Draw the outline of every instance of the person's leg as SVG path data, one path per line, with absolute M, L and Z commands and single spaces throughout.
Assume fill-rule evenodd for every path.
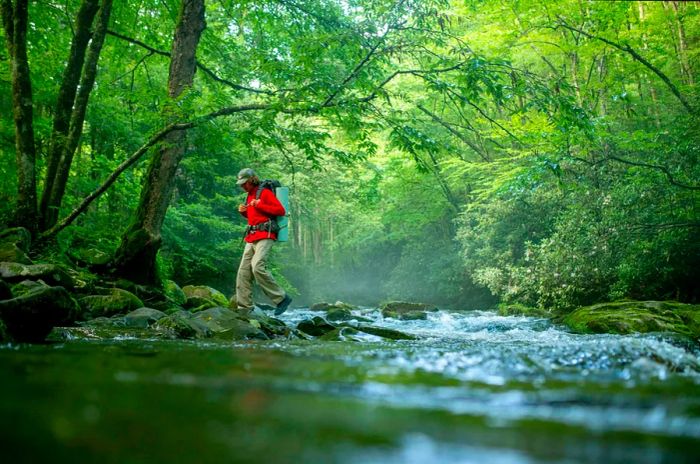
M 273 239 L 265 239 L 255 242 L 255 252 L 251 262 L 253 275 L 257 283 L 268 297 L 278 306 L 285 298 L 286 292 L 277 284 L 267 267 L 267 259 L 270 251 L 274 243 Z
M 246 243 L 237 273 L 236 282 L 236 297 L 238 309 L 253 309 L 252 290 L 252 281 L 253 277 L 252 266 L 252 262 L 255 252 L 255 246 L 251 243 Z

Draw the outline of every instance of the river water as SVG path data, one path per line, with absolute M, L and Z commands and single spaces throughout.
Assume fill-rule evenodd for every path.
M 111 340 L 76 339 L 44 345 L 7 345 L 0 348 L 0 454 L 3 462 L 144 462 L 419 463 L 700 463 L 700 349 L 689 341 L 666 334 L 629 335 L 573 335 L 545 320 L 521 317 L 501 317 L 489 312 L 434 312 L 424 321 L 385 320 L 375 308 L 355 311 L 376 325 L 416 335 L 416 340 L 388 341 L 369 335 L 358 341 L 283 340 L 239 342 L 158 340 L 123 334 Z M 290 325 L 318 314 L 308 310 L 292 310 L 281 317 Z

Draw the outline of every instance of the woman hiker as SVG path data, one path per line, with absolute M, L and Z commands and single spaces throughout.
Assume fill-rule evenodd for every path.
M 237 177 L 237 183 L 247 194 L 246 202 L 238 207 L 239 214 L 247 218 L 248 223 L 245 239 L 246 243 L 238 270 L 236 281 L 236 297 L 238 309 L 253 310 L 252 289 L 253 277 L 264 293 L 276 304 L 275 315 L 280 315 L 285 312 L 292 300 L 289 296 L 277 283 L 266 266 L 268 255 L 277 238 L 277 233 L 273 230 L 271 216 L 284 216 L 286 211 L 272 190 L 260 187 L 260 180 L 254 171 L 248 167 L 240 171 Z M 260 188 L 263 190 L 257 195 Z

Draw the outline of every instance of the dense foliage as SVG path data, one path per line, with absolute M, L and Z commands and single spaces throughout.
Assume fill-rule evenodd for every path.
M 239 168 L 249 166 L 292 187 L 291 240 L 276 248 L 275 272 L 300 294 L 299 300 L 342 299 L 365 304 L 388 298 L 424 300 L 460 308 L 488 307 L 498 301 L 562 310 L 599 301 L 624 298 L 668 298 L 697 302 L 696 269 L 700 268 L 700 145 L 697 80 L 700 6 L 686 2 L 503 1 L 497 0 L 433 1 L 291 0 L 206 2 L 206 27 L 196 52 L 199 66 L 193 87 L 175 100 L 167 96 L 169 52 L 181 2 L 177 0 L 115 3 L 60 217 L 65 217 L 121 163 L 170 121 L 192 121 L 162 232 L 160 273 L 181 283 L 208 283 L 230 294 L 241 249 L 242 220 L 235 211 L 242 197 L 234 182 Z M 37 181 L 43 182 L 57 96 L 72 39 L 71 28 L 81 1 L 30 3 L 27 41 L 33 93 Z M 94 248 L 114 254 L 138 204 L 148 165 L 147 153 L 40 253 Z M 0 222 L 10 225 L 17 202 L 17 174 L 9 54 L 2 47 L 0 73 Z M 208 118 L 203 115 L 244 105 L 258 105 L 259 109 Z

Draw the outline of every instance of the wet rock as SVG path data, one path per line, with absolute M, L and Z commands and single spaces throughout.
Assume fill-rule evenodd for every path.
M 213 333 L 209 327 L 201 321 L 193 318 L 189 312 L 185 311 L 181 311 L 162 318 L 157 321 L 153 327 L 156 332 L 169 338 L 198 339 L 211 337 Z
M 216 303 L 215 306 L 227 307 L 230 303 L 223 293 L 213 288 L 206 286 L 195 286 L 189 285 L 182 288 L 183 291 L 187 298 L 186 306 L 191 308 L 201 306 L 201 304 L 195 304 L 203 299 Z M 190 299 L 193 299 L 191 303 Z
M 362 337 L 362 333 L 355 329 L 351 327 L 339 327 L 319 337 L 321 340 L 328 341 L 363 341 Z M 376 338 L 379 340 L 379 337 Z
M 341 301 L 337 301 L 334 303 L 321 302 L 315 304 L 310 307 L 310 310 L 315 311 L 325 311 L 327 312 L 336 309 L 345 309 L 349 311 L 352 310 L 357 309 L 357 307 L 347 303 Z
M 13 294 L 10 288 L 10 287 L 4 280 L 0 279 L 0 300 L 12 299 L 13 295 Z
M 177 305 L 183 306 L 187 300 L 187 296 L 178 284 L 171 280 L 165 280 L 163 284 L 164 292 L 166 297 L 171 301 Z
M 335 307 L 328 310 L 326 314 L 326 318 L 330 321 L 344 321 L 349 320 L 353 318 L 353 316 L 350 310 L 345 308 L 337 308 Z
M 24 251 L 23 251 L 16 245 L 12 243 L 0 243 L 0 262 L 11 262 L 23 264 L 32 264 L 31 260 Z
M 672 332 L 696 338 L 700 338 L 700 305 L 693 305 L 667 301 L 619 301 L 621 302 L 603 303 L 580 308 L 558 319 L 576 333 L 610 333 L 621 334 L 655 332 Z
M 360 325 L 355 328 L 360 331 L 377 336 L 387 339 L 394 340 L 415 340 L 416 337 L 396 330 L 385 328 L 372 326 Z
M 207 309 L 221 306 L 214 301 L 209 299 L 197 296 L 188 297 L 186 302 L 185 307 L 189 309 L 193 312 L 197 312 L 202 311 Z
M 59 266 L 51 264 L 41 264 L 27 265 L 18 263 L 4 262 L 0 262 L 0 277 L 9 283 L 17 283 L 26 280 L 40 280 L 51 286 L 60 286 L 70 290 L 75 288 L 73 279 L 62 269 Z
M 300 322 L 297 326 L 298 330 L 312 336 L 320 336 L 333 330 L 337 327 L 328 322 L 323 318 L 319 316 L 315 316 L 315 317 L 309 320 L 308 319 Z
M 134 294 L 126 290 L 118 288 L 112 288 L 107 295 L 90 295 L 82 298 L 78 301 L 85 312 L 87 317 L 93 318 L 101 316 L 111 316 L 117 314 L 126 313 L 135 310 L 144 306 L 143 302 Z
M 198 320 L 208 327 L 217 338 L 224 338 L 228 340 L 263 339 L 268 339 L 267 335 L 261 330 L 261 325 L 251 323 L 251 321 L 243 317 L 236 312 L 224 307 L 215 307 L 195 313 L 193 319 Z
M 31 243 L 31 234 L 27 229 L 20 227 L 13 228 L 10 228 L 0 231 L 0 243 L 8 243 L 16 246 L 25 253 L 29 251 Z
M 245 316 L 252 325 L 259 325 L 260 328 L 268 337 L 273 338 L 277 337 L 294 338 L 295 336 L 294 332 L 281 320 L 276 318 L 267 316 L 262 310 L 254 309 Z
M 24 295 L 33 291 L 39 288 L 43 288 L 47 286 L 44 282 L 38 282 L 30 280 L 25 280 L 21 282 L 12 286 L 12 292 L 14 296 L 19 296 Z
M 124 325 L 128 327 L 133 327 L 146 328 L 152 325 L 163 317 L 167 317 L 165 313 L 156 309 L 146 307 L 142 307 L 127 314 L 123 317 Z
M 4 322 L 10 335 L 15 341 L 24 342 L 43 342 L 53 327 L 70 324 L 74 321 L 78 312 L 77 304 L 63 287 L 57 287 L 41 286 L 32 291 L 9 300 L 0 301 L 0 317 Z
M 83 266 L 100 268 L 106 266 L 111 260 L 111 255 L 98 249 L 90 248 L 79 248 L 70 250 L 68 254 L 72 261 Z
M 528 306 L 518 303 L 512 303 L 508 304 L 502 303 L 498 305 L 497 313 L 501 316 L 520 316 L 544 318 L 549 318 L 553 317 L 553 314 L 543 309 Z
M 427 312 L 433 312 L 438 310 L 437 306 L 421 303 L 413 303 L 407 302 L 394 301 L 385 303 L 380 307 L 383 317 L 404 320 L 423 320 L 427 319 Z

